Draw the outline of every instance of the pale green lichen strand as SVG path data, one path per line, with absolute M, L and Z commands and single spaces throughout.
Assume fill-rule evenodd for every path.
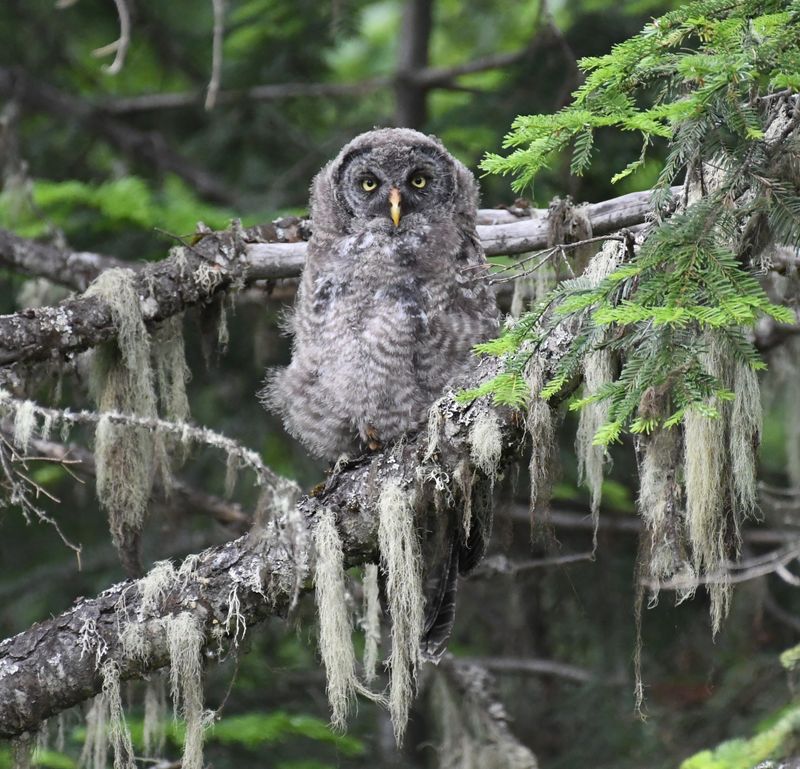
M 375 679 L 377 666 L 381 633 L 380 619 L 381 613 L 378 578 L 378 567 L 374 564 L 367 564 L 364 569 L 363 584 L 363 612 L 361 624 L 364 634 L 364 677 L 366 682 L 370 683 Z
M 344 565 L 342 545 L 331 510 L 324 510 L 318 517 L 314 531 L 314 541 L 316 554 L 315 573 L 315 595 L 319 621 L 319 649 L 326 670 L 328 699 L 331 710 L 331 724 L 335 729 L 343 730 L 354 703 L 356 693 L 359 689 L 355 670 L 355 655 L 352 643 L 352 627 L 350 614 L 347 606 L 344 579 Z
M 390 658 L 391 682 L 389 705 L 396 741 L 400 744 L 405 733 L 410 705 L 414 697 L 418 667 L 420 662 L 420 642 L 424 619 L 424 600 L 422 588 L 422 572 L 420 545 L 416 530 L 414 512 L 411 495 L 398 481 L 390 480 L 382 488 L 378 502 L 379 522 L 378 538 L 381 561 L 386 578 L 386 593 L 391 620 L 392 648 Z

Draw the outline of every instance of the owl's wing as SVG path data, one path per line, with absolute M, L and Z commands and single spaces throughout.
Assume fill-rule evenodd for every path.
M 432 515 L 428 525 L 428 539 L 425 562 L 428 570 L 426 585 L 426 616 L 421 653 L 425 658 L 437 662 L 446 649 L 453 628 L 458 577 L 473 570 L 484 557 L 491 534 L 493 517 L 492 483 L 479 472 L 468 471 L 469 478 L 462 484 L 470 499 L 459 497 L 453 505 Z M 443 310 L 431 319 L 430 366 L 450 368 L 450 387 L 461 389 L 458 380 L 470 358 L 470 351 L 475 344 L 496 336 L 499 330 L 499 316 L 494 295 L 486 279 L 487 264 L 479 243 L 471 233 L 463 232 L 460 248 L 454 258 L 456 263 L 455 278 L 446 286 L 442 304 Z M 471 524 L 466 537 L 461 523 L 465 504 L 471 507 Z M 438 372 L 433 375 L 446 379 L 446 374 Z
M 446 650 L 454 626 L 458 579 L 459 575 L 466 575 L 478 565 L 485 555 L 491 535 L 493 520 L 492 484 L 488 478 L 477 472 L 469 487 L 470 501 L 459 499 L 445 510 L 433 510 L 427 523 L 427 535 L 424 545 L 424 562 L 426 566 L 426 608 L 421 647 L 423 659 L 437 663 Z M 462 525 L 464 503 L 471 507 L 471 524 L 466 537 Z

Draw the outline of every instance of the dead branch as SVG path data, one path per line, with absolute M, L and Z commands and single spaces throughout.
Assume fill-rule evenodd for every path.
M 237 503 L 203 491 L 173 477 L 170 482 L 167 503 L 172 514 L 185 515 L 199 515 L 212 518 L 218 523 L 239 533 L 244 533 L 253 522 L 253 518 Z M 94 476 L 96 471 L 94 454 L 89 450 L 77 444 L 65 444 L 33 437 L 29 444 L 31 449 L 36 455 L 53 461 L 70 463 L 70 471 L 85 476 Z M 0 432 L 10 439 L 13 430 L 7 425 L 1 425 Z
M 179 248 L 173 256 L 146 266 L 139 271 L 136 281 L 146 322 L 163 320 L 191 306 L 205 302 L 232 284 L 298 276 L 304 263 L 306 244 L 302 242 L 265 242 L 261 232 L 235 231 L 204 234 L 196 244 Z M 0 365 L 60 357 L 92 347 L 115 336 L 110 308 L 99 298 L 81 296 L 50 307 L 27 310 L 0 318 Z M 511 224 L 479 226 L 478 231 L 487 255 L 516 254 L 548 246 L 548 223 L 537 216 Z M 644 221 L 649 210 L 650 192 L 642 192 L 587 206 L 593 229 L 599 234 Z M 0 262 L 22 263 L 19 254 L 25 255 L 25 264 L 46 264 L 46 257 L 32 244 L 7 233 L 0 241 Z M 276 239 L 286 240 L 279 230 Z
M 75 252 L 50 243 L 45 243 L 20 237 L 8 231 L 0 229 L 0 265 L 26 275 L 46 278 L 55 283 L 83 292 L 88 286 L 102 271 L 115 267 L 133 266 L 115 258 L 90 252 Z
M 207 111 L 214 108 L 220 88 L 223 52 L 224 23 L 225 9 L 225 0 L 212 0 L 214 20 L 212 46 L 212 64 L 211 77 L 207 89 L 204 107 Z
M 474 658 L 455 658 L 456 663 L 477 664 L 494 673 L 514 675 L 535 676 L 552 676 L 579 683 L 588 683 L 595 682 L 599 679 L 593 672 L 581 667 L 546 659 L 525 658 L 489 657 L 478 657 Z
M 216 104 L 233 103 L 239 101 L 277 101 L 298 98 L 331 98 L 361 96 L 383 89 L 390 89 L 396 85 L 397 76 L 369 78 L 361 81 L 348 83 L 287 83 L 265 84 L 243 89 L 226 89 L 217 91 Z M 527 46 L 514 52 L 489 55 L 464 64 L 447 67 L 426 67 L 402 73 L 402 77 L 425 90 L 439 88 L 450 89 L 455 87 L 455 81 L 461 76 L 505 68 L 518 62 L 531 54 L 532 46 Z M 203 91 L 193 91 L 147 94 L 137 96 L 108 99 L 97 106 L 108 114 L 122 114 L 163 109 L 176 109 L 203 105 Z

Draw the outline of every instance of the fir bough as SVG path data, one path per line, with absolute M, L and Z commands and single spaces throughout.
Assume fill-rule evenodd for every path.
M 723 403 L 734 397 L 703 364 L 709 331 L 732 359 L 755 370 L 764 367 L 747 333 L 763 315 L 786 324 L 796 320 L 790 309 L 772 304 L 753 273 L 760 253 L 769 242 L 800 244 L 800 175 L 796 158 L 798 146 L 796 91 L 800 85 L 800 0 L 775 2 L 700 0 L 653 21 L 640 34 L 616 46 L 609 55 L 581 60 L 586 79 L 570 106 L 553 115 L 520 116 L 505 140 L 508 156 L 489 155 L 482 166 L 489 172 L 516 176 L 512 185 L 518 192 L 532 183 L 536 175 L 572 145 L 572 173 L 581 174 L 590 164 L 594 131 L 608 127 L 641 133 L 642 154 L 613 178 L 615 182 L 640 168 L 652 143 L 666 140 L 669 151 L 653 196 L 653 225 L 635 248 L 631 238 L 625 262 L 598 284 L 582 276 L 561 283 L 544 301 L 507 328 L 501 338 L 478 347 L 481 352 L 505 357 L 505 372 L 464 397 L 492 394 L 498 403 L 525 406 L 530 392 L 524 384 L 524 369 L 544 338 L 564 320 L 577 324 L 573 343 L 540 393 L 546 399 L 562 393 L 579 377 L 585 356 L 603 349 L 620 355 L 619 377 L 571 405 L 575 410 L 599 401 L 607 404 L 607 421 L 595 432 L 594 443 L 604 445 L 619 439 L 623 432 L 644 433 L 682 423 L 688 410 L 705 417 L 718 417 Z M 668 219 L 665 208 L 676 180 L 701 191 L 682 202 Z

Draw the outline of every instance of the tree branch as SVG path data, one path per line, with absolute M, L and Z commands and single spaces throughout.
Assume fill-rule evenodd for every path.
M 233 206 L 236 201 L 236 195 L 208 172 L 193 165 L 186 159 L 169 148 L 162 136 L 155 132 L 143 132 L 122 121 L 111 118 L 91 105 L 48 84 L 37 81 L 20 68 L 0 67 L 0 98 L 13 98 L 30 109 L 75 121 L 89 131 L 103 136 L 123 153 L 164 172 L 171 172 L 182 178 L 203 197 L 215 202 Z
M 243 533 L 253 524 L 253 517 L 245 511 L 240 504 L 203 491 L 173 477 L 167 490 L 163 489 L 165 500 L 173 514 L 200 515 L 212 518 L 222 525 L 228 527 L 236 533 Z M 30 442 L 30 450 L 35 454 L 35 458 L 44 458 L 57 462 L 70 462 L 70 471 L 83 475 L 96 476 L 95 455 L 89 450 L 77 444 L 65 444 L 33 437 Z M 0 434 L 5 435 L 7 440 L 12 440 L 13 428 L 6 423 L 0 426 Z
M 16 272 L 37 277 L 44 277 L 53 282 L 82 292 L 102 271 L 115 267 L 134 266 L 123 261 L 104 255 L 88 252 L 75 252 L 50 243 L 45 243 L 20 237 L 6 230 L 0 230 L 0 264 Z
M 206 302 L 214 295 L 234 283 L 299 276 L 305 259 L 306 242 L 264 242 L 266 237 L 281 241 L 299 236 L 277 228 L 273 234 L 262 228 L 204 234 L 196 244 L 178 248 L 177 254 L 141 269 L 136 279 L 145 321 L 160 321 L 196 304 Z M 0 316 L 0 365 L 21 361 L 42 360 L 71 354 L 97 345 L 116 335 L 110 309 L 100 298 L 80 296 L 51 307 L 25 310 L 12 315 Z M 537 212 L 536 216 L 510 224 L 480 225 L 477 232 L 488 255 L 517 254 L 548 246 L 548 221 Z M 650 193 L 643 191 L 586 207 L 595 233 L 600 234 L 643 222 L 649 210 Z M 38 246 L 8 233 L 0 241 L 0 263 L 13 265 L 46 265 L 53 247 Z M 63 262 L 72 258 L 62 252 L 57 258 L 53 275 L 64 274 Z M 86 254 L 83 263 L 87 271 L 96 260 Z
M 592 683 L 598 681 L 598 677 L 590 670 L 569 664 L 546 659 L 525 658 L 489 657 L 477 657 L 475 658 L 453 658 L 456 663 L 477 664 L 494 673 L 529 676 L 549 676 L 561 678 L 579 683 Z M 618 680 L 612 683 L 620 683 Z
M 122 582 L 92 599 L 81 599 L 70 611 L 39 624 L 0 644 L 0 737 L 10 737 L 35 729 L 42 720 L 91 696 L 101 688 L 95 655 L 85 653 L 87 621 L 98 649 L 108 647 L 102 658 L 117 661 L 123 678 L 140 677 L 167 664 L 167 648 L 161 620 L 182 611 L 192 611 L 203 627 L 207 646 L 218 645 L 220 628 L 224 628 L 232 593 L 236 592 L 243 618 L 249 626 L 271 615 L 286 615 L 299 589 L 308 589 L 304 579 L 311 556 L 311 537 L 307 536 L 322 509 L 335 513 L 348 566 L 375 560 L 377 531 L 376 504 L 380 489 L 390 480 L 409 487 L 431 474 L 427 435 L 423 434 L 378 453 L 360 458 L 330 477 L 323 491 L 304 497 L 292 511 L 243 537 L 200 553 L 188 578 L 177 581 L 164 602 L 139 618 L 142 607 L 137 583 Z M 459 404 L 451 394 L 442 406 L 441 415 L 449 424 L 439 432 L 438 454 L 454 466 L 461 460 L 470 461 L 469 423 L 491 407 L 483 400 Z M 542 342 L 536 357 L 546 376 L 551 374 L 572 342 L 572 332 L 563 323 Z M 119 639 L 120 608 L 126 617 L 135 618 L 144 628 L 149 649 L 145 659 L 124 656 Z M 509 409 L 496 410 L 502 433 L 502 462 L 516 455 L 524 427 Z M 500 360 L 480 360 L 462 382 L 454 383 L 454 391 L 486 381 L 500 371 Z
M 378 90 L 396 87 L 398 76 L 369 78 L 361 81 L 348 83 L 283 83 L 258 85 L 243 89 L 224 89 L 217 92 L 215 104 L 233 103 L 239 101 L 277 101 L 295 98 L 321 98 L 363 96 Z M 455 80 L 461 76 L 505 68 L 516 63 L 532 53 L 533 45 L 529 45 L 516 51 L 489 55 L 463 64 L 445 67 L 426 67 L 403 72 L 402 79 L 426 90 L 437 88 L 453 88 Z M 124 114 L 164 109 L 176 109 L 202 106 L 204 98 L 203 90 L 148 94 L 110 99 L 98 104 L 97 108 L 109 114 Z

